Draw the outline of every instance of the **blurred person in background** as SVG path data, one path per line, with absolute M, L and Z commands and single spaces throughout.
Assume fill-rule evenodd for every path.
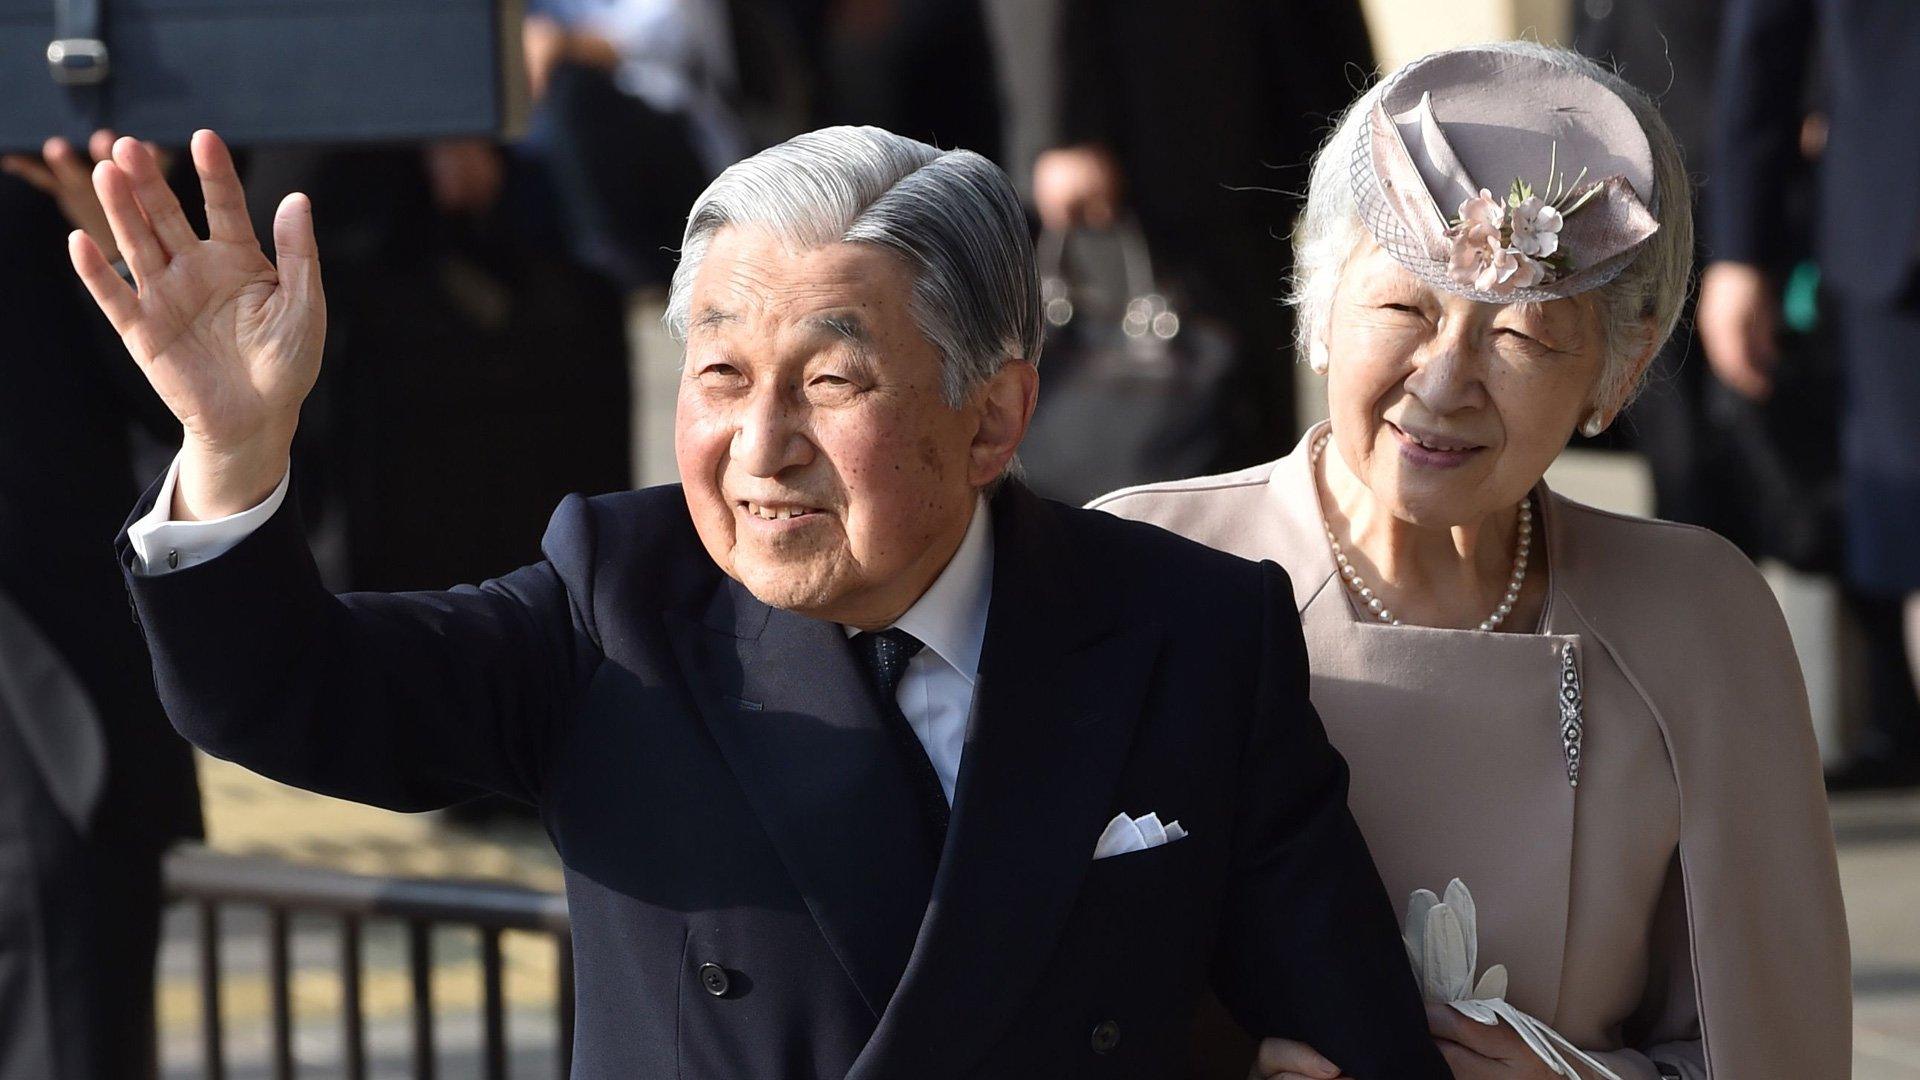
M 1792 372 L 1780 370 L 1781 279 L 1793 253 L 1782 250 L 1787 212 L 1781 179 L 1803 154 L 1802 88 L 1816 39 L 1824 56 L 1829 110 L 1820 156 L 1815 241 L 1822 286 L 1822 317 L 1833 329 L 1841 370 L 1845 569 L 1849 585 L 1865 597 L 1872 725 L 1848 766 L 1829 778 L 1835 788 L 1920 784 L 1920 720 L 1913 707 L 1913 686 L 1920 681 L 1920 398 L 1920 165 L 1920 142 L 1909 135 L 1920 106 L 1920 7 L 1907 0 L 1726 0 L 1717 77 L 1713 150 L 1714 188 L 1706 217 L 1710 263 L 1703 274 L 1698 309 L 1699 333 L 1716 377 L 1749 399 L 1766 400 Z
M 1281 299 L 1291 261 L 1284 226 L 1298 211 L 1307 160 L 1375 62 L 1357 0 L 1193 0 L 1184 4 L 1061 0 L 1051 72 L 1057 104 L 1045 148 L 1033 162 L 1032 197 L 1045 229 L 1106 228 L 1127 215 L 1139 221 L 1157 273 L 1177 287 L 1194 311 L 1230 326 L 1237 352 L 1218 407 L 1222 439 L 1216 469 L 1234 468 L 1275 456 L 1291 442 L 1296 426 L 1292 365 L 1286 362 L 1292 319 Z
M 111 558 L 111 538 L 124 519 L 124 502 L 137 490 L 131 434 L 138 428 L 163 443 L 178 439 L 179 425 L 127 371 L 111 329 L 61 271 L 64 237 L 78 227 L 116 259 L 111 232 L 91 185 L 88 152 L 55 138 L 39 156 L 7 156 L 0 182 L 0 334 L 0 598 L 0 1080 L 139 1080 L 153 1075 L 155 964 L 162 896 L 161 858 L 172 842 L 201 835 L 199 796 L 189 747 L 170 730 L 155 693 L 148 656 Z M 93 156 L 105 155 L 114 138 L 104 131 L 92 139 Z
M 316 544 L 330 581 L 342 587 L 423 588 L 479 578 L 501 562 L 533 557 L 550 503 L 567 492 L 625 488 L 630 470 L 627 346 L 621 291 L 607 276 L 579 265 L 563 242 L 557 198 L 542 158 L 527 149 L 485 138 L 457 138 L 412 145 L 277 147 L 245 154 L 246 173 L 268 190 L 305 189 L 330 207 L 315 225 L 329 249 L 329 286 L 353 303 L 342 308 L 328 338 L 329 370 L 308 406 L 298 455 L 315 463 L 302 482 L 325 492 L 321 499 L 300 495 L 305 510 L 324 504 Z M 249 207 L 257 221 L 271 220 L 271 204 Z
M 806 32 L 819 76 L 815 124 L 870 124 L 943 147 L 967 147 L 996 160 L 1004 156 L 1000 105 L 996 92 L 997 59 L 989 39 L 981 0 L 781 0 Z
M 1798 109 L 1803 117 L 1801 147 L 1772 179 L 1781 213 L 1772 239 L 1784 282 L 1782 350 L 1794 358 L 1783 374 L 1788 384 L 1778 400 L 1751 401 L 1713 377 L 1698 338 L 1691 299 L 1673 338 L 1656 355 L 1644 389 L 1614 426 L 1590 443 L 1640 451 L 1654 481 L 1654 516 L 1712 528 L 1756 559 L 1774 560 L 1801 573 L 1838 577 L 1842 568 L 1839 484 L 1838 380 L 1830 336 L 1814 302 L 1819 274 L 1812 255 L 1816 137 L 1824 124 L 1820 73 L 1815 65 L 1805 72 Z M 1648 0 L 1584 0 L 1574 8 L 1576 45 L 1655 98 L 1675 135 L 1697 187 L 1696 214 L 1703 214 L 1716 193 L 1709 151 L 1721 16 L 1719 0 L 1677 5 Z M 1697 235 L 1696 264 L 1707 260 L 1703 235 Z
M 536 109 L 533 138 L 551 170 L 570 244 L 580 260 L 608 275 L 626 291 L 666 285 L 689 204 L 716 174 L 748 152 L 747 134 L 734 103 L 738 95 L 731 21 L 726 0 L 534 0 L 524 24 L 524 46 Z

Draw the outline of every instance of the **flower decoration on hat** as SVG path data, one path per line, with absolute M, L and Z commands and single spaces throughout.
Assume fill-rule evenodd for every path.
M 1584 168 L 1570 185 L 1558 170 L 1556 144 L 1544 193 L 1538 193 L 1526 179 L 1515 177 L 1503 201 L 1484 188 L 1462 202 L 1446 234 L 1451 243 L 1447 272 L 1450 279 L 1460 285 L 1499 296 L 1549 283 L 1570 271 L 1570 261 L 1560 245 L 1561 230 L 1567 218 L 1587 205 L 1602 186 L 1594 183 L 1581 191 L 1578 186 L 1587 174 Z
M 1571 296 L 1604 285 L 1622 271 L 1659 227 L 1651 145 L 1631 105 L 1586 73 L 1536 57 L 1490 47 L 1471 47 L 1439 52 L 1407 65 L 1387 81 L 1357 128 L 1349 165 L 1358 216 L 1382 248 L 1423 281 L 1471 299 L 1496 303 L 1535 302 Z M 1582 165 L 1570 179 L 1561 173 L 1561 161 Z M 1503 190 L 1484 181 L 1512 177 Z M 1531 172 L 1542 161 L 1548 165 L 1544 176 Z

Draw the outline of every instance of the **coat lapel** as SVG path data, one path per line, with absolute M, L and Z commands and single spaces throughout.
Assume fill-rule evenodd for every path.
M 721 583 L 702 621 L 673 615 L 668 623 L 676 653 L 707 726 L 832 950 L 877 1017 L 891 1000 L 922 922 L 937 855 L 929 847 L 917 798 L 839 626 L 767 607 L 729 578 Z
M 849 1079 L 963 1075 L 996 1043 L 1042 976 L 1091 860 L 1094 843 L 1111 813 L 1115 788 L 1141 708 L 1159 643 L 1157 626 L 1120 623 L 1109 583 L 1082 581 L 1083 554 L 1070 551 L 1056 509 L 1013 484 L 994 501 L 995 574 L 985 643 L 945 855 L 905 977 Z

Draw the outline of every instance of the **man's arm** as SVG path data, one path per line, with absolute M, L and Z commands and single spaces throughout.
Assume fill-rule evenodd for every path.
M 548 748 L 598 657 L 590 633 L 551 560 L 482 584 L 439 593 L 330 595 L 319 580 L 292 500 L 287 500 L 219 556 L 163 573 L 142 574 L 130 536 L 121 537 L 121 561 L 154 662 L 156 683 L 170 718 L 181 734 L 208 752 L 294 786 L 398 810 L 434 809 L 490 790 L 535 803 L 544 789 Z M 590 511 L 577 496 L 562 504 L 545 539 L 549 552 L 580 555 L 591 549 Z M 148 512 L 159 494 L 157 484 L 136 510 L 136 519 Z
M 1220 998 L 1249 1032 L 1299 1040 L 1313 1047 L 1355 1080 L 1413 1080 L 1451 1077 L 1433 1043 L 1389 900 L 1347 804 L 1348 772 L 1309 702 L 1306 650 L 1290 588 L 1280 568 L 1263 563 L 1266 611 L 1260 698 L 1246 747 L 1232 872 L 1214 975 Z

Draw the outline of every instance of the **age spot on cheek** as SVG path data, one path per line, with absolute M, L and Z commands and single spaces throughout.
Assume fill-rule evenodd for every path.
M 934 439 L 930 437 L 924 437 L 918 442 L 917 453 L 920 464 L 926 472 L 937 475 L 941 470 L 941 463 L 939 449 Z

